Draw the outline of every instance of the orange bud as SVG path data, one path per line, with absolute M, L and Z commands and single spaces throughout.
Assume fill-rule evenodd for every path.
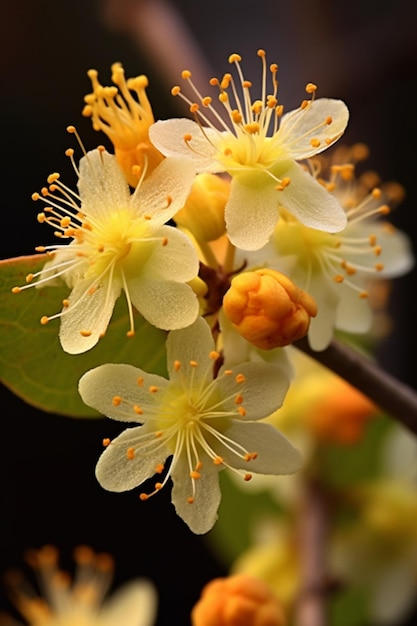
M 215 241 L 225 233 L 224 209 L 228 198 L 230 185 L 229 181 L 213 174 L 203 173 L 198 175 L 195 179 L 185 205 L 174 217 L 175 222 L 180 226 L 189 230 L 197 241 L 204 242 Z
M 262 626 L 285 626 L 286 621 L 281 604 L 267 585 L 260 580 L 244 574 L 239 574 L 225 578 L 217 578 L 208 583 L 203 589 L 200 599 L 194 607 L 191 614 L 192 626 L 235 626 L 239 625 Z
M 257 347 L 265 350 L 288 345 L 306 335 L 308 331 L 311 317 L 315 317 L 317 313 L 317 306 L 313 298 L 294 284 L 287 276 L 273 269 L 265 268 L 239 274 L 232 279 L 231 286 L 223 298 L 223 310 L 241 336 Z

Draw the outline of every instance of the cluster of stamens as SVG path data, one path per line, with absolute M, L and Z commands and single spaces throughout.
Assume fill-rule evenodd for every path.
M 144 410 L 140 405 L 127 402 L 119 395 L 112 397 L 113 406 L 125 405 L 127 413 L 133 410 L 140 423 L 142 416 L 146 417 L 147 424 L 153 422 L 157 424 L 157 429 L 135 437 L 135 443 L 126 447 L 126 456 L 128 460 L 133 460 L 138 452 L 142 457 L 150 446 L 155 454 L 154 444 L 155 438 L 159 440 L 161 449 L 168 446 L 172 451 L 172 456 L 168 470 L 161 462 L 155 468 L 155 474 L 165 474 L 162 480 L 156 482 L 152 493 L 140 493 L 140 499 L 144 501 L 159 492 L 166 484 L 171 476 L 178 456 L 186 454 L 193 491 L 187 499 L 190 504 L 194 502 L 196 490 L 196 483 L 201 477 L 201 473 L 204 469 L 200 456 L 200 449 L 217 466 L 225 467 L 241 475 L 242 474 L 217 453 L 207 441 L 205 435 L 209 435 L 235 455 L 248 462 L 257 458 L 257 453 L 248 450 L 222 433 L 215 425 L 209 423 L 217 418 L 242 418 L 246 415 L 243 392 L 239 389 L 232 395 L 236 410 L 225 410 L 224 403 L 229 402 L 231 398 L 213 399 L 215 379 L 204 387 L 198 383 L 194 383 L 192 371 L 200 366 L 197 361 L 192 360 L 188 363 L 191 368 L 191 378 L 181 377 L 181 389 L 169 387 L 164 391 L 154 385 L 149 386 L 147 392 L 153 395 L 159 393 L 163 394 L 159 406 L 155 409 Z M 222 376 L 234 376 L 236 385 L 240 387 L 247 381 L 242 373 L 234 374 L 233 369 L 223 370 Z M 219 359 L 219 353 L 213 350 L 209 355 L 211 366 Z M 176 359 L 173 364 L 175 372 L 181 373 L 182 362 Z M 144 388 L 144 377 L 139 377 L 137 381 L 138 386 Z M 253 477 L 250 473 L 244 473 L 243 478 L 246 482 Z M 106 447 L 112 443 L 107 437 L 102 443 Z

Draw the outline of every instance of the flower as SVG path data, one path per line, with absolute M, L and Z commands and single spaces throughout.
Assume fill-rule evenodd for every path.
M 285 274 L 267 268 L 239 274 L 232 279 L 231 286 L 223 298 L 223 309 L 225 314 L 232 322 L 234 326 L 243 337 L 258 348 L 265 350 L 286 346 L 307 334 L 311 318 L 317 314 L 317 308 L 313 299 L 306 293 L 300 290 Z
M 382 188 L 365 186 L 365 178 L 355 178 L 353 163 L 323 163 L 314 174 L 339 199 L 346 212 L 348 223 L 340 233 L 328 233 L 308 227 L 284 209 L 280 208 L 280 218 L 268 243 L 259 251 L 237 255 L 239 259 L 247 261 L 247 268 L 268 267 L 284 272 L 302 289 L 310 294 L 318 304 L 318 315 L 311 321 L 308 338 L 311 349 L 324 350 L 331 341 L 335 328 L 349 332 L 364 333 L 369 330 L 372 320 L 372 311 L 367 300 L 369 292 L 367 283 L 372 279 L 393 278 L 409 271 L 414 262 L 408 237 L 384 218 L 390 211 L 389 203 L 396 199 Z M 371 184 L 376 181 L 372 177 Z
M 79 167 L 79 196 L 60 181 L 58 174 L 52 174 L 48 180 L 49 186 L 33 196 L 33 200 L 42 200 L 49 206 L 37 216 L 39 221 L 53 226 L 60 241 L 71 240 L 69 245 L 40 246 L 36 250 L 50 253 L 53 257 L 38 274 L 32 274 L 27 277 L 27 285 L 13 289 L 17 293 L 34 284 L 40 288 L 60 276 L 72 290 L 61 312 L 41 319 L 43 324 L 60 317 L 60 340 L 64 351 L 74 354 L 85 352 L 94 346 L 106 331 L 116 301 L 123 289 L 126 297 L 130 321 L 129 337 L 134 334 L 133 306 L 150 324 L 165 330 L 184 327 L 193 322 L 198 314 L 198 301 L 191 287 L 185 283 L 196 277 L 198 272 L 198 257 L 189 239 L 174 227 L 164 225 L 185 202 L 187 181 L 190 188 L 193 174 L 184 174 L 183 167 L 177 160 L 163 161 L 150 177 L 140 182 L 132 195 L 114 156 L 101 149 L 97 149 L 88 153 L 81 159 Z
M 278 206 L 283 205 L 306 226 L 331 232 L 339 231 L 346 225 L 346 217 L 338 201 L 297 163 L 326 149 L 342 135 L 348 122 L 348 109 L 342 101 L 333 99 L 313 99 L 317 87 L 310 83 L 305 88 L 311 100 L 304 100 L 299 108 L 283 115 L 283 107 L 278 102 L 277 64 L 271 64 L 272 93 L 267 94 L 267 79 L 266 56 L 264 50 L 258 50 L 263 69 L 261 98 L 251 101 L 251 81 L 245 80 L 240 65 L 241 57 L 237 54 L 230 55 L 229 63 L 235 65 L 241 89 L 240 96 L 233 76 L 228 72 L 221 80 L 212 78 L 210 84 L 219 89 L 219 99 L 225 110 L 217 111 L 210 96 L 203 97 L 194 86 L 189 70 L 182 71 L 182 78 L 188 81 L 197 99 L 195 103 L 183 95 L 179 86 L 173 88 L 172 95 L 179 95 L 188 102 L 196 120 L 176 119 L 157 121 L 148 131 L 153 144 L 167 157 L 178 155 L 188 156 L 198 172 L 228 172 L 232 178 L 230 197 L 224 210 L 228 236 L 236 246 L 246 250 L 255 250 L 265 245 L 278 219 Z M 210 115 L 215 119 L 218 128 L 211 122 Z
M 94 129 L 105 133 L 114 145 L 116 158 L 130 185 L 136 187 L 138 180 L 138 171 L 143 170 L 146 162 L 146 169 L 148 176 L 164 157 L 149 141 L 148 130 L 154 120 L 153 112 L 146 94 L 148 83 L 147 77 L 143 75 L 131 78 L 126 81 L 122 64 L 114 63 L 111 68 L 112 72 L 112 80 L 116 87 L 104 87 L 99 83 L 97 70 L 92 69 L 87 72 L 92 84 L 93 92 L 84 97 L 86 104 L 83 110 L 83 116 L 91 117 Z
M 106 448 L 97 464 L 96 473 L 100 485 L 111 491 L 122 492 L 136 487 L 155 474 L 166 474 L 156 484 L 151 494 L 141 493 L 142 501 L 155 494 L 172 478 L 173 484 L 172 501 L 178 514 L 196 534 L 202 534 L 210 530 L 215 523 L 221 496 L 218 477 L 219 470 L 228 468 L 242 475 L 246 481 L 251 478 L 251 471 L 267 474 L 285 474 L 297 471 L 301 464 L 300 454 L 274 426 L 257 422 L 270 414 L 281 405 L 288 386 L 288 378 L 283 374 L 278 378 L 277 368 L 261 363 L 246 363 L 232 370 L 223 368 L 213 380 L 213 368 L 219 356 L 215 350 L 210 328 L 203 318 L 199 318 L 188 328 L 169 333 L 167 341 L 167 360 L 169 380 L 125 364 L 105 364 L 84 374 L 79 383 L 79 391 L 84 402 L 113 419 L 142 424 L 127 429 L 112 441 L 105 440 Z M 172 458 L 167 471 L 164 464 L 168 456 Z
M 97 554 L 88 546 L 80 546 L 75 549 L 74 556 L 77 567 L 73 581 L 58 565 L 58 552 L 55 547 L 47 545 L 38 550 L 30 550 L 27 555 L 27 560 L 37 574 L 44 597 L 39 596 L 20 572 L 9 572 L 6 578 L 14 604 L 30 626 L 151 626 L 156 620 L 156 593 L 152 584 L 145 579 L 132 580 L 117 591 L 109 599 L 105 600 L 113 575 L 113 562 L 111 556 L 105 553 Z M 20 626 L 21 624 L 7 615 L 1 615 L 0 621 L 1 626 Z
M 238 574 L 224 578 L 215 578 L 204 587 L 200 598 L 194 607 L 191 614 L 192 626 L 284 626 L 286 621 L 282 606 L 278 599 L 264 582 L 254 577 L 243 574 Z

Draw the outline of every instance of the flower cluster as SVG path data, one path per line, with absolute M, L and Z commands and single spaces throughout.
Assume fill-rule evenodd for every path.
M 52 226 L 57 243 L 37 247 L 47 260 L 41 270 L 28 274 L 25 285 L 14 287 L 13 293 L 63 283 L 69 291 L 56 313 L 42 315 L 41 324 L 60 321 L 59 337 L 63 351 L 77 355 L 92 350 L 108 330 L 117 298 L 124 292 L 128 316 L 127 337 L 134 338 L 137 319 L 164 331 L 168 374 L 127 363 L 105 363 L 83 374 L 78 389 L 84 403 L 115 420 L 136 424 L 106 444 L 95 473 L 102 487 L 112 491 L 131 490 L 156 474 L 155 486 L 139 495 L 145 501 L 172 480 L 174 508 L 196 534 L 208 532 L 216 521 L 220 497 L 218 472 L 225 468 L 249 481 L 253 473 L 276 475 L 294 473 L 302 467 L 300 454 L 273 423 L 264 421 L 282 405 L 293 374 L 292 358 L 286 347 L 306 336 L 313 350 L 326 349 L 337 329 L 362 334 L 370 328 L 373 313 L 368 301 L 371 281 L 399 276 L 410 269 L 414 262 L 407 237 L 385 219 L 396 198 L 391 189 L 356 174 L 355 167 L 364 155 L 363 147 L 323 155 L 344 133 L 350 113 L 341 100 L 316 97 L 317 85 L 308 83 L 299 107 L 287 113 L 278 98 L 277 64 L 267 65 L 265 50 L 258 50 L 262 76 L 260 93 L 254 96 L 252 82 L 245 77 L 240 54 L 229 55 L 232 71 L 210 81 L 208 95 L 199 92 L 188 69 L 181 73 L 187 87 L 174 86 L 171 93 L 187 102 L 193 119 L 155 120 L 146 92 L 146 76 L 126 80 L 121 63 L 112 65 L 112 87 L 102 86 L 94 69 L 89 71 L 93 91 L 85 97 L 84 115 L 91 118 L 95 130 L 105 133 L 115 147 L 112 155 L 101 146 L 86 152 L 74 127 L 68 128 L 77 138 L 84 155 L 77 166 L 72 148 L 67 152 L 79 180 L 77 193 L 54 172 L 33 199 L 44 204 L 37 221 Z

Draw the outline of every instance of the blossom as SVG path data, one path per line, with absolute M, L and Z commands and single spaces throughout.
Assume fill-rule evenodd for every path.
M 201 596 L 191 613 L 192 626 L 284 626 L 287 622 L 280 602 L 269 587 L 262 581 L 254 577 L 243 574 L 237 574 L 224 578 L 217 578 L 212 580 L 203 588 Z
M 247 268 L 268 267 L 284 272 L 302 289 L 310 294 L 318 305 L 318 315 L 311 321 L 308 337 L 310 346 L 315 350 L 324 350 L 332 339 L 335 328 L 349 332 L 362 333 L 369 331 L 372 320 L 372 310 L 367 300 L 369 293 L 368 284 L 370 280 L 392 278 L 406 273 L 412 266 L 414 261 L 407 235 L 396 229 L 386 218 L 390 211 L 390 204 L 394 199 L 381 187 L 364 187 L 364 181 L 354 176 L 354 167 L 352 163 L 339 163 L 315 172 L 316 177 L 339 199 L 345 209 L 348 221 L 346 226 L 340 233 L 328 233 L 308 227 L 283 208 L 280 209 L 280 218 L 267 244 L 257 252 L 238 254 L 238 259 L 247 261 Z
M 314 99 L 316 86 L 310 82 L 305 88 L 311 99 L 303 101 L 298 109 L 283 114 L 283 106 L 278 103 L 277 64 L 271 64 L 272 93 L 267 94 L 267 72 L 265 51 L 259 49 L 258 54 L 263 64 L 261 99 L 251 100 L 251 82 L 244 78 L 240 64 L 241 58 L 238 54 L 229 55 L 229 63 L 235 65 L 241 90 L 240 96 L 233 75 L 227 72 L 221 80 L 214 78 L 209 83 L 219 90 L 220 110 L 213 106 L 211 96 L 202 96 L 192 82 L 190 71 L 184 70 L 181 77 L 188 82 L 197 101 L 191 101 L 176 85 L 172 91 L 173 95 L 179 95 L 188 102 L 196 120 L 182 119 L 160 120 L 149 128 L 149 135 L 153 144 L 167 157 L 178 155 L 188 156 L 197 172 L 227 172 L 232 178 L 230 196 L 225 209 L 225 219 L 229 238 L 237 246 L 246 250 L 256 250 L 266 243 L 278 219 L 278 206 L 283 205 L 304 224 L 310 227 L 331 232 L 340 231 L 346 225 L 346 217 L 336 198 L 332 196 L 297 163 L 326 149 L 342 136 L 348 121 L 348 109 L 342 101 L 333 99 Z
M 213 367 L 220 356 L 215 350 L 210 328 L 203 318 L 198 318 L 190 327 L 169 333 L 167 341 L 167 363 L 169 380 L 125 364 L 105 364 L 86 373 L 80 380 L 79 389 L 83 402 L 113 419 L 142 425 L 127 429 L 112 441 L 105 440 L 106 448 L 97 464 L 96 475 L 101 485 L 111 491 L 120 492 L 133 489 L 155 474 L 161 475 L 151 494 L 141 493 L 143 501 L 160 491 L 171 476 L 173 482 L 172 501 L 178 514 L 196 534 L 202 534 L 210 530 L 215 523 L 221 496 L 218 477 L 218 471 L 228 467 L 249 481 L 252 472 L 275 475 L 296 472 L 301 466 L 300 454 L 273 425 L 257 422 L 281 406 L 289 381 L 283 372 L 279 378 L 277 368 L 261 363 L 245 363 L 233 369 L 221 368 L 213 380 Z M 169 456 L 171 460 L 166 469 L 165 462 Z
M 36 572 L 44 597 L 39 596 L 20 572 L 10 572 L 6 577 L 12 599 L 15 605 L 30 626 L 127 626 L 151 626 L 156 620 L 156 593 L 152 584 L 145 579 L 136 579 L 127 583 L 112 595 L 109 599 L 105 599 L 113 576 L 113 561 L 110 555 L 104 553 L 96 554 L 88 546 L 78 546 L 73 553 L 77 566 L 75 575 L 72 581 L 67 573 L 58 568 L 58 552 L 55 547 L 47 545 L 38 550 L 30 550 L 27 555 L 28 562 Z M 0 620 L 2 626 L 24 626 L 7 615 L 1 615 Z
M 148 176 L 164 157 L 149 141 L 148 130 L 154 120 L 152 109 L 146 94 L 148 83 L 147 77 L 142 75 L 126 80 L 122 63 L 114 63 L 111 68 L 112 72 L 112 81 L 117 86 L 105 87 L 100 84 L 97 71 L 92 69 L 87 72 L 92 84 L 93 92 L 85 96 L 84 116 L 91 117 L 94 129 L 105 133 L 113 144 L 117 161 L 131 186 L 136 187 L 138 180 L 137 172 L 144 169 L 145 163 Z
M 277 271 L 266 268 L 248 272 L 243 272 L 232 278 L 231 285 L 223 299 L 223 310 L 240 334 L 252 344 L 265 350 L 286 346 L 307 334 L 311 318 L 317 314 L 317 308 L 313 299 L 306 293 L 301 290 L 285 275 Z
M 69 245 L 62 244 L 37 247 L 38 251 L 50 253 L 52 257 L 39 273 L 28 275 L 26 286 L 13 288 L 17 293 L 34 284 L 39 287 L 52 282 L 58 277 L 62 278 L 72 291 L 65 301 L 61 312 L 41 319 L 43 324 L 60 317 L 60 338 L 63 349 L 72 354 L 85 352 L 94 346 L 106 331 L 116 301 L 123 290 L 126 298 L 130 321 L 128 336 L 134 335 L 134 320 L 133 307 L 151 324 L 165 330 L 184 327 L 194 321 L 198 313 L 198 301 L 188 282 L 198 275 L 198 259 L 195 250 L 188 238 L 176 228 L 164 225 L 185 202 L 187 181 L 190 188 L 193 175 L 184 173 L 182 165 L 178 160 L 163 161 L 146 180 L 141 180 L 132 195 L 114 156 L 101 149 L 96 149 L 86 154 L 80 161 L 79 168 L 78 195 L 61 182 L 57 173 L 48 178 L 49 187 L 33 195 L 34 200 L 43 200 L 48 206 L 38 216 L 38 220 L 52 225 L 60 242 L 70 241 Z

